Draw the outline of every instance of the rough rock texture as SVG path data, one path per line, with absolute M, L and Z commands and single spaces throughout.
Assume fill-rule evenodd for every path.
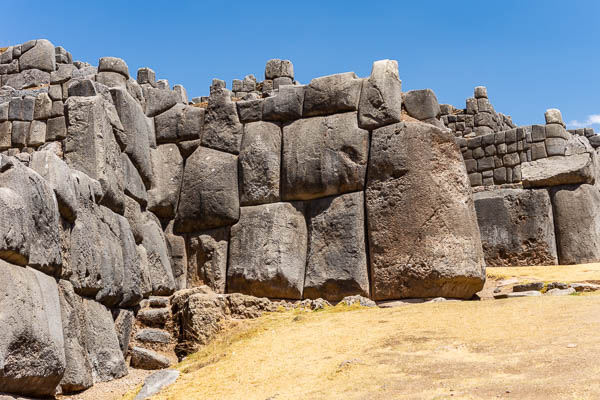
M 146 328 L 141 330 L 140 330 L 134 335 L 134 339 L 141 342 L 150 343 L 157 343 L 168 344 L 171 339 L 171 335 L 167 332 L 163 330 L 151 328 Z
M 65 371 L 65 346 L 62 327 L 60 305 L 57 285 L 54 279 L 38 271 L 13 265 L 0 261 L 3 283 L 0 287 L 0 350 L 0 387 L 4 391 L 20 394 L 36 396 L 52 396 Z
M 92 368 L 92 375 L 94 382 L 109 381 L 127 375 L 128 371 L 119 343 L 112 316 L 110 311 L 103 305 L 95 301 L 90 300 L 83 298 L 83 312 L 85 319 L 84 333 L 86 338 L 86 344 L 89 358 Z
M 239 222 L 231 228 L 229 267 L 227 273 L 227 287 L 229 292 L 237 292 L 262 297 L 294 299 L 301 299 L 304 281 L 307 238 L 307 227 L 301 206 L 290 203 L 275 203 L 257 206 L 242 207 Z
M 364 199 L 363 191 L 334 197 L 310 201 L 309 244 L 304 289 L 304 297 L 313 299 L 322 298 L 331 301 L 337 301 L 346 296 L 358 294 L 369 297 L 369 283 L 365 240 Z
M 30 252 L 30 245 L 28 231 L 29 221 L 30 215 L 22 198 L 18 193 L 11 189 L 2 187 L 0 191 L 0 258 L 14 264 L 22 265 L 26 265 L 28 261 Z
M 393 123 L 400 122 L 401 118 L 402 104 L 401 81 L 399 78 L 397 61 L 393 60 L 382 60 L 374 62 L 370 77 L 363 82 L 359 105 L 359 126 L 364 129 L 372 130 Z
M 60 275 L 62 264 L 62 258 L 60 244 L 58 204 L 52 186 L 33 170 L 26 167 L 15 158 L 0 155 L 0 187 L 11 189 L 14 193 L 19 195 L 25 212 L 25 223 L 14 232 L 16 242 L 12 243 L 5 249 L 0 249 L 4 251 L 8 250 L 12 260 L 21 261 L 26 261 L 29 266 L 51 275 Z M 26 235 L 29 245 L 29 255 L 28 260 L 25 254 L 21 254 L 22 258 L 16 256 L 15 251 L 20 249 L 27 251 L 19 243 L 18 239 L 19 231 Z M 19 210 L 5 214 L 2 218 L 10 218 L 11 214 L 18 218 L 13 222 L 18 222 Z M 12 236 L 13 232 L 6 232 L 5 240 Z M 10 195 L 12 204 L 16 199 L 14 195 Z M 20 208 L 14 205 L 10 207 L 14 210 Z
M 280 178 L 282 134 L 279 126 L 273 123 L 260 121 L 246 124 L 244 128 L 244 133 L 239 158 L 240 201 L 241 205 L 253 205 L 280 201 Z
M 471 192 L 463 160 L 452 134 L 423 123 L 401 123 L 377 129 L 373 132 L 366 197 L 372 290 L 371 295 L 376 300 L 416 297 L 442 297 L 469 298 L 483 287 L 485 279 L 485 265 Z
M 474 199 L 485 259 L 488 266 L 505 266 L 556 265 L 558 261 L 557 254 L 552 208 L 549 195 L 546 190 L 501 189 L 502 190 L 484 191 L 474 194 Z
M 422 90 L 415 90 L 404 93 L 403 98 L 405 108 L 410 116 L 419 120 L 424 121 L 433 118 L 438 118 L 441 112 L 440 107 L 434 92 L 430 89 L 426 89 Z
M 595 186 L 585 184 L 577 186 L 570 186 L 553 188 L 550 192 L 552 201 L 559 260 L 559 264 L 575 264 L 595 262 L 600 261 L 600 194 Z
M 102 187 L 103 193 L 102 203 L 116 212 L 123 213 L 124 204 L 122 160 L 119 147 L 116 141 L 109 121 L 103 106 L 103 99 L 99 96 L 92 97 L 69 97 L 66 103 L 68 114 L 68 131 L 65 143 L 65 159 L 69 167 L 82 171 L 90 177 L 99 181 Z
M 147 369 L 151 370 L 156 369 L 160 369 L 169 367 L 171 363 L 167 358 L 151 350 L 146 349 L 139 347 L 135 347 L 132 349 L 131 364 L 134 368 Z
M 143 239 L 141 244 L 145 249 L 147 253 L 148 266 L 152 288 L 152 294 L 157 295 L 169 295 L 174 292 L 176 287 L 168 252 L 165 238 L 159 222 L 152 214 L 146 212 L 146 219 L 142 227 L 142 233 Z
M 159 146 L 151 151 L 153 169 L 155 172 L 152 178 L 151 188 L 148 192 L 148 209 L 161 218 L 174 218 L 177 206 L 183 173 L 183 159 L 176 144 L 165 144 Z
M 84 333 L 85 317 L 83 314 L 83 302 L 82 298 L 75 294 L 72 284 L 67 281 L 61 280 L 59 283 L 59 290 L 66 361 L 66 366 L 63 378 L 60 383 L 61 388 L 64 393 L 70 393 L 87 389 L 93 385 L 92 370 L 91 364 L 88 355 L 86 337 Z
M 205 109 L 196 107 L 188 106 L 182 104 L 178 104 L 167 111 L 155 117 L 155 123 L 156 139 L 158 143 L 163 143 L 176 142 L 186 140 L 195 140 L 201 138 L 205 115 Z
M 168 386 L 175 382 L 179 376 L 180 372 L 177 370 L 173 370 L 169 369 L 156 372 L 146 378 L 143 385 L 141 390 L 136 396 L 133 400 L 142 400 L 146 399 L 159 392 L 163 388 Z
M 48 72 L 56 71 L 56 62 L 54 46 L 51 42 L 45 39 L 40 39 L 35 41 L 34 46 L 22 54 L 19 59 L 19 66 L 21 71 L 32 69 L 36 69 Z
M 348 72 L 313 79 L 306 88 L 303 106 L 303 116 L 306 117 L 332 114 L 357 110 L 361 90 L 362 80 L 357 78 L 356 74 L 352 72 Z
M 186 161 L 178 208 L 175 222 L 174 231 L 178 233 L 198 231 L 229 225 L 236 222 L 239 217 L 239 205 L 237 163 L 237 156 L 202 147 L 199 147 Z
M 115 328 L 117 335 L 120 347 L 124 357 L 126 358 L 128 353 L 129 348 L 129 344 L 132 332 L 135 321 L 135 316 L 132 310 L 124 309 L 114 309 L 112 312 L 115 323 Z
M 221 228 L 207 231 L 197 235 L 191 234 L 187 242 L 188 265 L 187 278 L 187 287 L 189 288 L 205 284 L 217 293 L 224 293 L 226 286 L 227 263 L 229 236 L 229 228 Z
M 596 170 L 594 156 L 588 153 L 583 153 L 565 157 L 555 157 L 545 158 L 523 164 L 521 165 L 523 187 L 545 187 L 569 184 L 575 184 L 586 183 L 593 184 L 595 181 Z
M 183 289 L 187 287 L 188 261 L 186 251 L 186 245 L 184 237 L 173 233 L 173 228 L 174 222 L 171 220 L 164 231 L 164 234 L 166 242 L 174 279 L 177 290 Z
M 345 113 L 324 117 L 318 117 L 299 120 L 284 127 L 283 133 L 282 175 L 281 179 L 283 200 L 306 200 L 340 194 L 363 189 L 366 172 L 369 147 L 369 136 L 368 131 L 358 128 L 356 113 Z
M 202 137 L 202 145 L 214 149 L 235 154 L 239 153 L 242 139 L 243 127 L 239 120 L 236 104 L 232 101 L 230 91 L 223 89 L 211 94 L 206 112 Z

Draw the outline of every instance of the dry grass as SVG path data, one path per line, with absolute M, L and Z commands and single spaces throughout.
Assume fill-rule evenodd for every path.
M 8 48 L 9 47 L 0 47 L 0 54 L 4 53 Z
M 585 399 L 600 398 L 600 382 L 596 379 L 600 369 L 600 296 L 567 296 L 517 299 L 479 302 L 451 302 L 410 305 L 392 309 L 336 309 L 307 313 L 298 311 L 272 314 L 234 327 L 221 339 L 179 365 L 183 373 L 176 383 L 158 395 L 154 399 L 384 399 L 486 399 L 498 397 L 520 399 Z
M 487 272 L 488 278 L 497 279 L 517 278 L 521 281 L 527 282 L 532 281 L 557 282 L 593 282 L 600 283 L 600 263 L 559 266 L 541 266 L 519 267 L 488 267 Z
M 200 103 L 191 104 L 192 107 L 203 108 L 207 108 L 208 106 L 208 102 L 198 102 Z

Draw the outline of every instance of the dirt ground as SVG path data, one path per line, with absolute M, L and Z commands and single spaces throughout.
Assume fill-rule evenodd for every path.
M 271 314 L 257 320 L 238 323 L 219 339 L 179 365 L 182 374 L 176 383 L 152 399 L 250 399 L 265 400 L 314 399 L 600 399 L 600 295 L 590 294 L 569 296 L 413 304 L 387 309 L 374 309 L 338 307 L 316 312 L 295 311 Z M 572 267 L 490 268 L 487 273 L 493 277 L 486 286 L 491 287 L 498 280 L 528 281 L 533 280 L 571 282 L 600 280 L 600 264 Z M 123 399 L 133 399 L 134 391 Z

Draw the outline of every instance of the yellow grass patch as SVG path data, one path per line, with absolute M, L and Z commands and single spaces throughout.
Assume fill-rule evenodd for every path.
M 563 282 L 567 283 L 576 282 L 593 282 L 600 283 L 600 263 L 592 263 L 588 264 L 549 266 L 510 267 L 487 267 L 487 277 L 493 279 L 502 279 L 515 278 L 525 282 L 535 281 L 554 282 Z
M 153 399 L 274 399 L 487 399 L 499 397 L 521 399 L 585 399 L 600 398 L 600 383 L 597 378 L 600 368 L 600 296 L 565 296 L 513 299 L 477 302 L 447 302 L 410 305 L 389 309 L 340 308 L 308 313 L 300 311 L 269 314 L 257 320 L 243 322 L 229 331 L 220 339 L 177 366 L 183 372 L 177 382 Z

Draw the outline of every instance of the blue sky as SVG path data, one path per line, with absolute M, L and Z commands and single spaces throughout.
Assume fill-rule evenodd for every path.
M 368 76 L 374 59 L 397 59 L 404 90 L 432 88 L 441 102 L 463 107 L 476 85 L 487 85 L 490 99 L 496 110 L 511 115 L 517 124 L 543 123 L 543 112 L 548 108 L 560 108 L 566 122 L 579 121 L 573 125 L 600 127 L 600 0 L 544 1 L 395 1 L 391 2 L 365 1 L 199 1 L 53 1 L 4 0 L 2 7 L 4 16 L 0 25 L 0 47 L 20 43 L 33 38 L 46 38 L 70 51 L 76 59 L 96 64 L 101 56 L 116 56 L 125 59 L 133 76 L 139 67 L 148 66 L 155 70 L 158 78 L 167 78 L 171 84 L 184 84 L 190 97 L 206 95 L 212 78 L 217 77 L 226 80 L 229 88 L 232 80 L 251 73 L 262 80 L 266 61 L 271 58 L 285 58 L 293 61 L 297 80 L 306 84 L 312 78 L 339 72 L 354 71 L 360 76 Z

